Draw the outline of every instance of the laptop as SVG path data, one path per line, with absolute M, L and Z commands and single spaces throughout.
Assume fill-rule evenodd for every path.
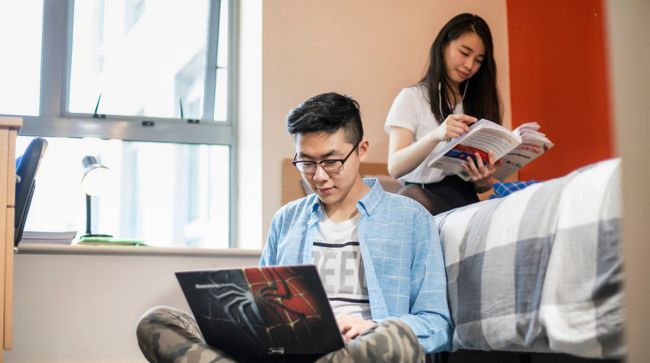
M 319 276 L 314 265 L 295 265 L 176 272 L 177 278 L 206 343 L 236 358 L 256 356 L 319 356 L 343 347 L 344 343 Z

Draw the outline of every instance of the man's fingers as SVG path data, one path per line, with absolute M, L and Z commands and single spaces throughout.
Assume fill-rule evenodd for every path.
M 345 332 L 344 335 L 347 339 L 352 339 L 359 335 L 359 330 L 355 328 L 350 328 L 350 329 Z

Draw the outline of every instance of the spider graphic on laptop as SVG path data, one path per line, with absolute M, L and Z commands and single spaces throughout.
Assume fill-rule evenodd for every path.
M 283 269 L 290 272 L 290 268 L 278 268 L 263 270 L 255 269 L 248 269 L 244 271 L 248 287 L 232 282 L 223 282 L 211 281 L 212 288 L 209 294 L 215 299 L 211 303 L 208 319 L 225 319 L 246 332 L 251 339 L 262 343 L 266 341 L 273 342 L 279 339 L 286 341 L 293 340 L 301 341 L 301 336 L 311 336 L 313 332 L 309 328 L 309 319 L 320 319 L 320 316 L 301 283 L 299 276 L 292 276 L 289 272 L 288 277 L 283 276 Z M 287 333 L 283 337 L 282 332 Z

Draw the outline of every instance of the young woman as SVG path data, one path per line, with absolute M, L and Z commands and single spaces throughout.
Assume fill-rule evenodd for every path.
M 496 83 L 496 65 L 494 60 L 492 38 L 488 25 L 481 17 L 471 14 L 460 14 L 451 19 L 441 30 L 431 46 L 428 70 L 422 80 L 415 85 L 402 90 L 395 99 L 387 117 L 385 127 L 389 135 L 388 172 L 407 184 L 399 193 L 419 201 L 433 214 L 479 201 L 476 194 L 491 189 L 495 162 L 493 154 L 489 152 L 489 162 L 485 165 L 478 156 L 476 163 L 469 159 L 465 166 L 472 178 L 467 183 L 455 175 L 445 175 L 443 170 L 432 168 L 427 165 L 433 151 L 444 146 L 445 142 L 468 131 L 470 125 L 481 117 L 501 124 L 501 105 Z

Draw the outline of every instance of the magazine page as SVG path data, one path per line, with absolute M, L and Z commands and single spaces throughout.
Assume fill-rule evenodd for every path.
M 495 179 L 503 180 L 553 147 L 554 145 L 545 135 L 539 132 L 521 132 L 522 143 L 514 149 L 506 154 L 501 160 L 501 164 L 498 168 L 494 175 Z
M 534 121 L 530 121 L 532 122 L 527 122 L 522 124 L 513 130 L 513 134 L 514 133 L 521 136 L 522 134 L 527 133 L 538 133 L 542 134 L 538 131 L 540 129 L 540 125 L 536 122 Z
M 449 173 L 456 173 L 467 181 L 468 176 L 463 172 L 462 165 L 466 161 L 468 157 L 475 159 L 475 153 L 477 152 L 486 164 L 488 161 L 488 151 L 492 150 L 497 160 L 521 143 L 520 137 L 504 127 L 485 119 L 481 119 L 471 126 L 469 132 L 461 136 L 450 141 L 446 147 L 437 152 L 435 156 L 430 161 L 429 166 L 447 171 Z

